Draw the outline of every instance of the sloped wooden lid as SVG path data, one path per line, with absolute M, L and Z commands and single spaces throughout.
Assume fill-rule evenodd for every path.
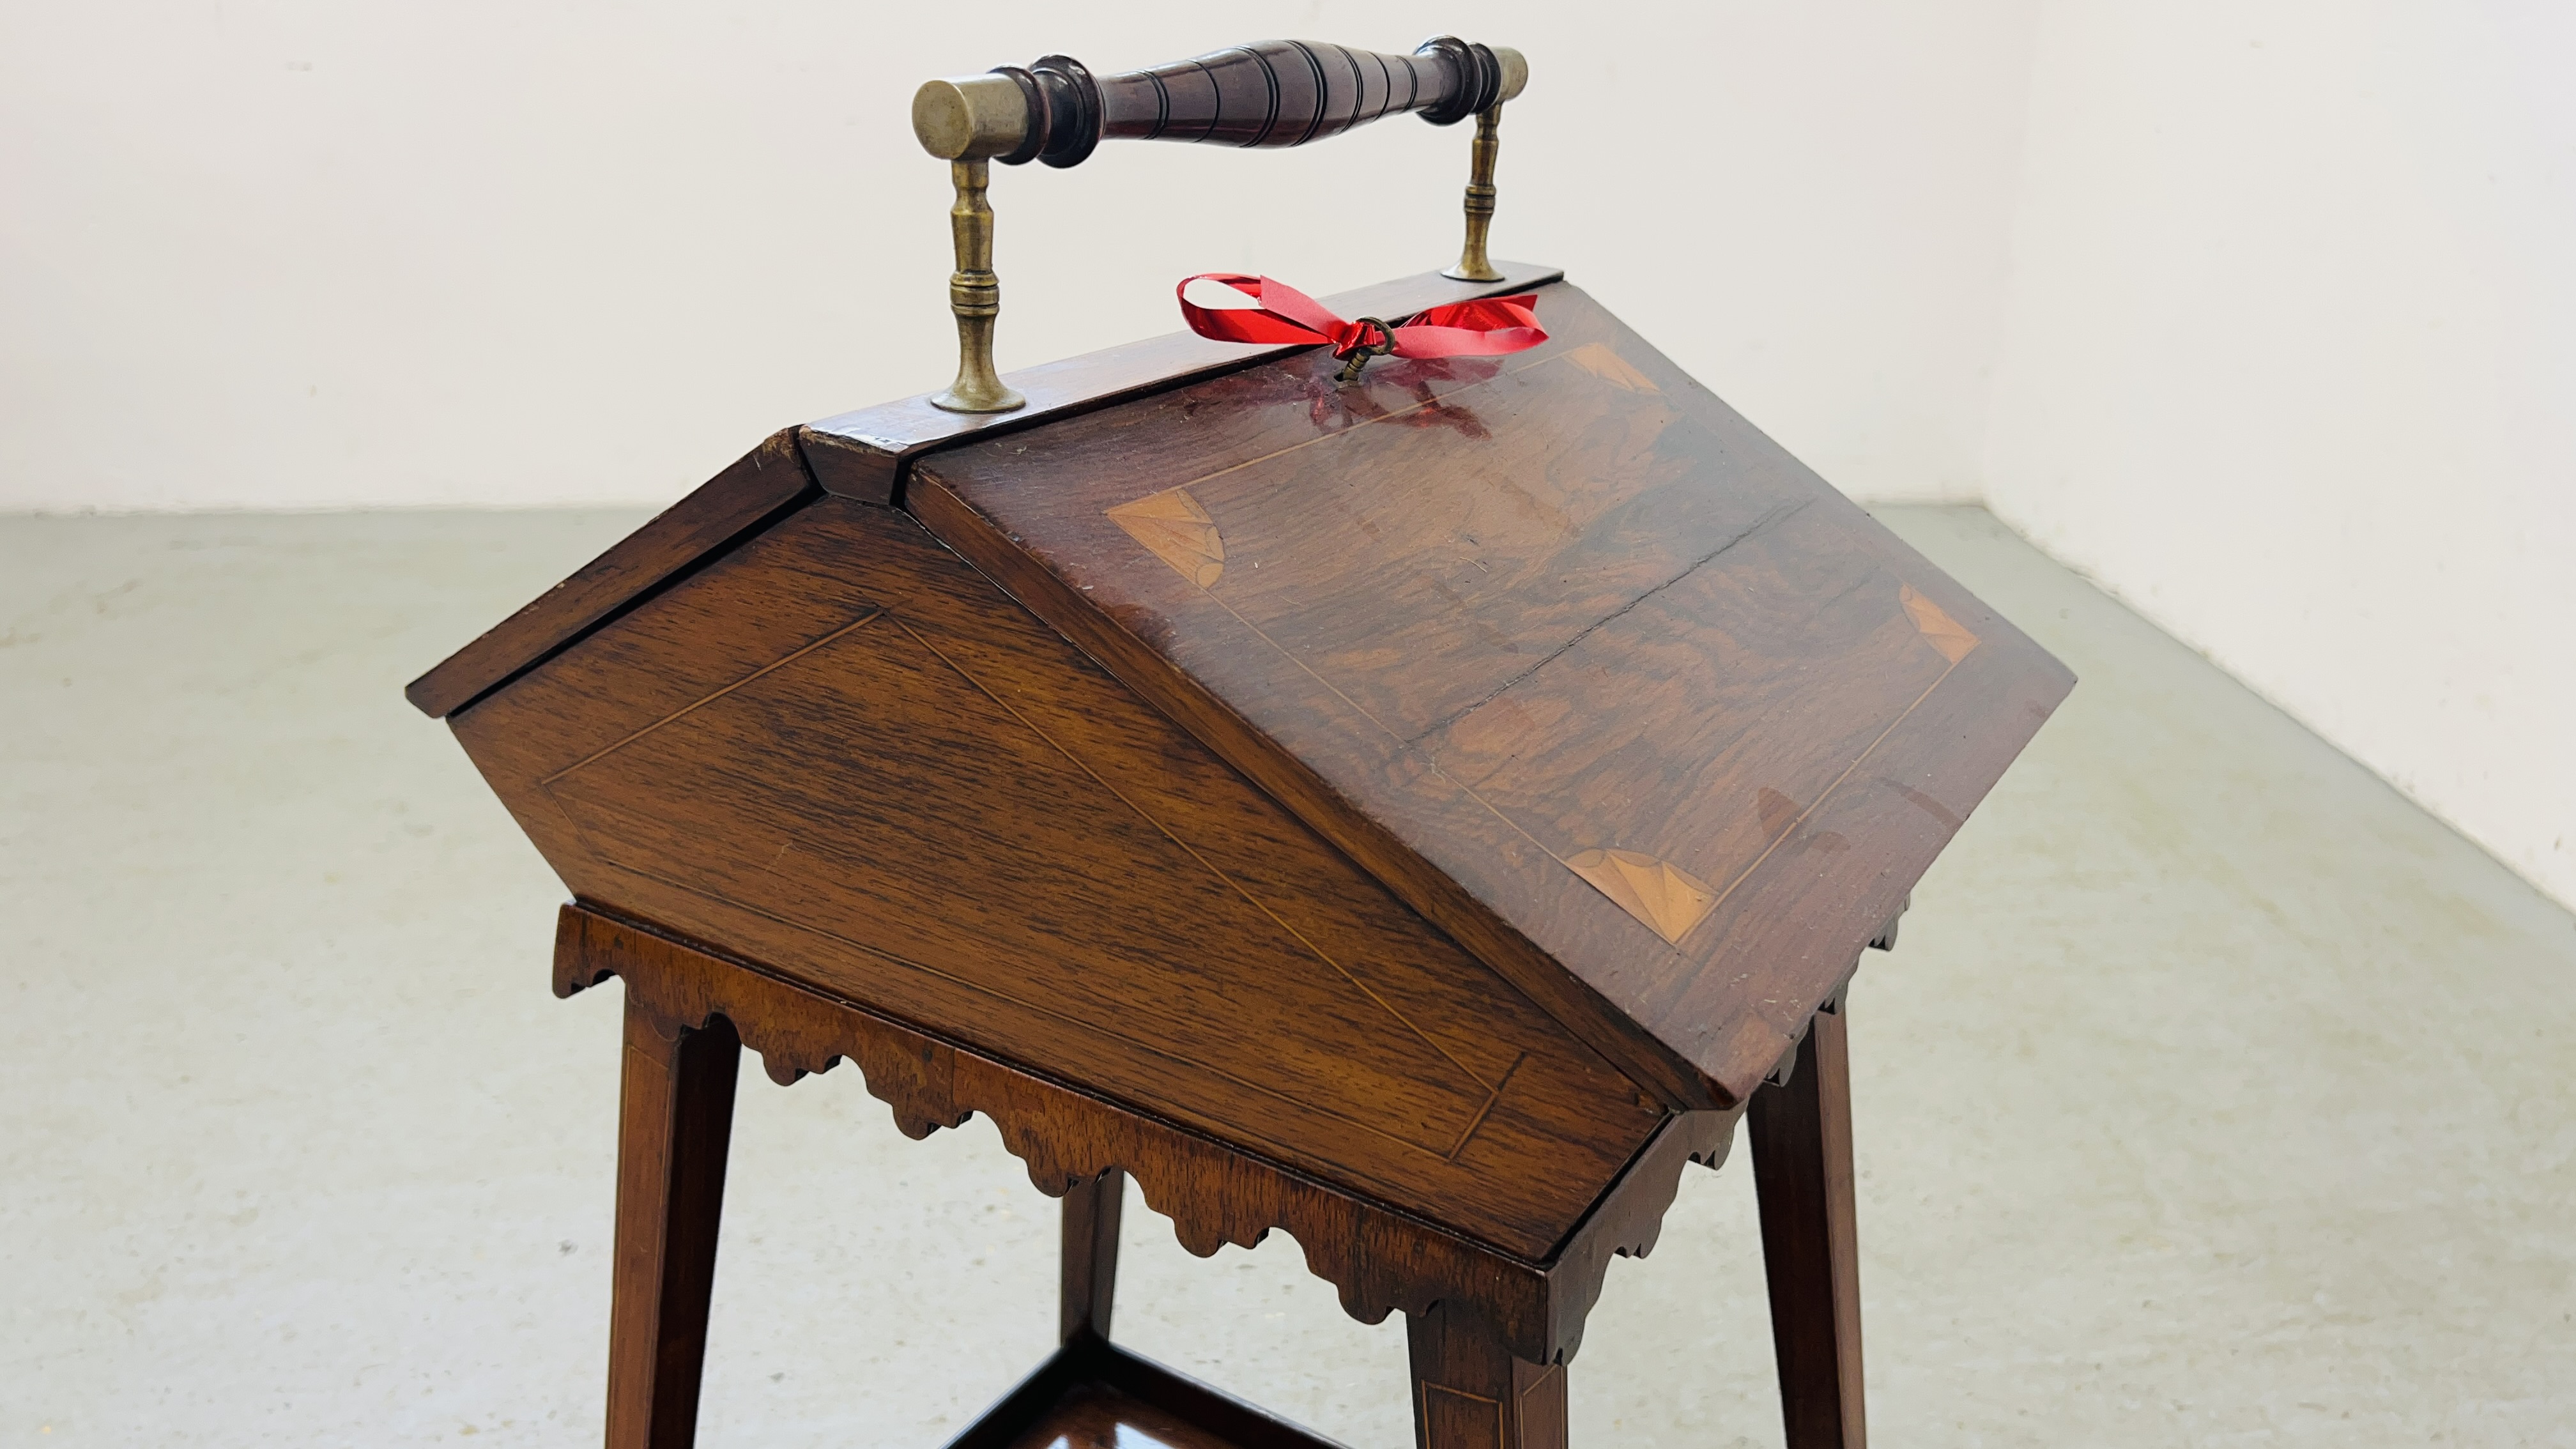
M 915 459 L 902 502 L 938 535 L 1675 1105 L 1725 1104 L 1749 1094 L 2069 687 L 2071 674 L 1573 287 L 1558 283 L 1538 294 L 1550 343 L 1512 358 L 1374 363 L 1359 386 L 1336 386 L 1334 360 L 1314 350 L 989 439 L 969 437 Z
M 755 533 L 821 490 L 880 505 L 896 502 L 910 460 L 964 438 L 1012 432 L 1085 411 L 1111 401 L 1298 350 L 1289 345 L 1219 342 L 1179 332 L 1005 373 L 1003 380 L 1027 399 L 1023 408 L 1004 414 L 959 414 L 935 408 L 923 393 L 782 430 L 572 576 L 415 680 L 405 691 L 416 707 L 435 718 L 450 715 L 539 664 L 692 569 Z M 1441 304 L 1522 291 L 1560 278 L 1554 268 L 1506 261 L 1494 282 L 1469 283 L 1426 272 L 1323 298 L 1337 315 L 1402 317 Z

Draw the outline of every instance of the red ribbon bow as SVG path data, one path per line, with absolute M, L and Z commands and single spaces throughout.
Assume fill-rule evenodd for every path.
M 1548 340 L 1534 314 L 1535 294 L 1483 299 L 1434 307 L 1391 325 L 1370 317 L 1346 322 L 1306 295 L 1272 278 L 1219 273 L 1184 278 L 1176 290 L 1185 320 L 1198 335 L 1215 340 L 1258 343 L 1327 343 L 1337 358 L 1364 352 L 1419 358 L 1508 354 L 1530 348 Z M 1256 307 L 1201 307 L 1186 296 L 1191 283 L 1203 280 L 1216 282 L 1256 301 Z

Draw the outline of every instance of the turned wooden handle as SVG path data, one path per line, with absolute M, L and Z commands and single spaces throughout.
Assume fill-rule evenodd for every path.
M 1187 141 L 1247 147 L 1286 147 L 1328 137 L 1389 114 L 1416 111 L 1433 124 L 1449 125 L 1517 96 L 1526 82 L 1527 65 L 1518 51 L 1439 36 L 1407 56 L 1355 50 L 1328 43 L 1268 40 L 1150 69 L 1098 77 L 1069 56 L 1047 56 L 1026 67 L 1002 67 L 988 75 L 928 81 L 916 95 L 913 115 L 917 135 L 930 154 L 953 160 L 987 158 L 1014 165 L 1034 159 L 1059 168 L 1077 165 L 1105 138 Z

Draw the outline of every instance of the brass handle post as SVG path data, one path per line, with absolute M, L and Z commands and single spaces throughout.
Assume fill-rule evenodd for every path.
M 950 213 L 956 268 L 950 279 L 949 296 L 959 336 L 959 369 L 954 383 L 930 400 L 941 409 L 965 413 L 1000 413 L 1022 408 L 1026 399 L 1000 381 L 994 362 L 993 344 L 999 309 L 1000 288 L 992 264 L 994 216 L 987 198 L 989 163 L 983 156 L 951 162 L 955 201 Z
M 1498 134 L 1502 105 L 1497 104 L 1479 113 L 1476 134 L 1471 145 L 1471 174 L 1464 196 L 1465 236 L 1461 259 L 1442 274 L 1456 279 L 1477 282 L 1499 280 L 1503 275 L 1491 262 L 1488 251 L 1489 235 L 1498 195 L 1494 182 L 1499 147 Z

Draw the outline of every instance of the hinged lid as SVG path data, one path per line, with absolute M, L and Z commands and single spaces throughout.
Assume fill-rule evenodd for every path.
M 1681 1102 L 1737 1101 L 1755 1086 L 2071 684 L 2070 673 L 1578 291 L 1560 282 L 1539 291 L 1545 346 L 1510 358 L 1379 362 L 1353 387 L 1333 384 L 1336 362 L 1318 349 L 917 458 L 904 503 L 932 530 L 1576 1029 Z

